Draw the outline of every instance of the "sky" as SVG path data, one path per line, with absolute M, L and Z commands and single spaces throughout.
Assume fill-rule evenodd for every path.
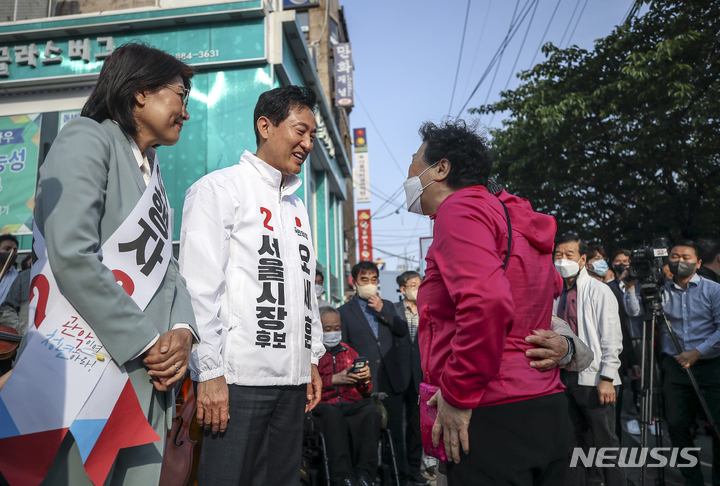
M 403 184 L 413 155 L 421 144 L 417 131 L 424 121 L 438 122 L 447 115 L 471 118 L 461 107 L 469 100 L 468 108 L 499 100 L 501 91 L 517 88 L 519 81 L 514 75 L 545 59 L 538 47 L 547 41 L 562 48 L 572 44 L 591 51 L 595 40 L 606 36 L 625 19 L 634 0 L 495 0 L 471 0 L 468 14 L 468 0 L 339 0 L 344 9 L 354 62 L 355 104 L 350 115 L 351 128 L 366 128 L 370 169 L 371 203 L 356 204 L 356 209 L 372 209 L 373 259 L 382 258 L 390 271 L 404 264 L 407 253 L 409 269 L 419 267 L 419 238 L 432 236 L 430 218 L 407 213 Z M 471 98 L 472 93 L 508 33 L 514 14 L 517 19 L 514 37 L 506 46 L 502 57 L 483 82 Z M 481 127 L 501 127 L 502 116 L 480 118 Z M 468 20 L 463 44 L 463 32 L 466 16 Z

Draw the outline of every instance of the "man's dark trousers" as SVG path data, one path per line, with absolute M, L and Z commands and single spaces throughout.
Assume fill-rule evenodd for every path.
M 387 397 L 382 401 L 387 413 L 387 427 L 392 437 L 393 446 L 395 454 L 395 458 L 402 484 L 406 483 L 410 476 L 410 472 L 407 468 L 403 436 L 404 408 L 404 393 L 395 391 L 391 384 L 387 373 L 383 367 L 380 373 L 380 379 L 375 382 L 379 384 L 379 391 L 387 394 Z M 382 459 L 385 464 L 390 464 L 391 459 L 387 451 Z
M 620 443 L 615 431 L 615 403 L 600 404 L 598 391 L 596 386 L 584 386 L 578 384 L 578 372 L 561 370 L 561 379 L 566 388 L 565 393 L 568 400 L 570 423 L 570 446 L 567 456 L 571 457 L 574 449 L 578 447 L 594 447 L 598 449 L 605 447 L 620 448 Z M 615 467 L 605 467 L 601 469 L 604 475 L 604 485 L 609 486 L 625 486 L 627 482 L 625 471 L 617 465 L 617 459 Z M 569 467 L 565 484 L 569 486 L 584 486 L 587 482 L 587 470 L 579 463 L 574 467 Z M 593 444 L 586 444 L 582 437 L 588 430 Z M 615 389 L 617 397 L 618 388 L 616 385 Z
M 702 411 L 701 406 L 686 370 L 682 368 L 672 356 L 663 353 L 662 358 L 663 384 L 663 395 L 670 438 L 673 446 L 679 448 L 694 447 L 690 426 L 695 420 L 696 415 Z M 699 360 L 690 367 L 702 392 L 715 422 L 720 418 L 720 357 L 708 360 Z M 691 486 L 704 485 L 701 467 L 698 460 L 696 467 L 684 467 L 679 469 L 686 480 L 686 484 Z M 712 484 L 716 486 L 720 485 L 720 442 L 713 434 Z M 698 457 L 694 450 L 692 454 Z
M 299 482 L 301 463 L 302 442 L 305 407 L 307 400 L 307 385 L 291 386 L 268 386 L 258 387 L 229 385 L 230 419 L 226 433 L 213 435 L 209 432 L 203 433 L 198 480 L 199 486 L 246 486 L 261 485 L 296 486 Z
M 380 416 L 377 408 L 370 399 L 363 399 L 353 403 L 320 404 L 312 411 L 314 424 L 317 430 L 323 433 L 326 443 L 331 480 L 338 483 L 344 479 L 365 476 L 374 480 L 377 473 L 378 455 L 378 444 L 380 432 Z
M 418 401 L 418 394 L 411 381 L 410 385 L 403 395 L 406 416 L 405 433 L 406 457 L 411 475 L 420 474 L 423 448 L 420 427 L 420 409 Z

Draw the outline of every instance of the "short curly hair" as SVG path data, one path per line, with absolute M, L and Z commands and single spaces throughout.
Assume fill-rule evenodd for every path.
M 477 131 L 477 121 L 469 124 L 462 119 L 446 119 L 439 125 L 426 121 L 419 130 L 419 134 L 425 145 L 424 160 L 429 166 L 442 159 L 447 159 L 451 165 L 447 180 L 448 186 L 453 189 L 461 189 L 467 187 L 479 185 L 486 186 L 493 164 L 492 154 L 486 137 Z

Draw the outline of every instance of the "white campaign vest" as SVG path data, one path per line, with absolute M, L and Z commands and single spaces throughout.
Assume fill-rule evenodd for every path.
M 220 315 L 221 328 L 211 332 L 222 332 L 221 351 L 222 368 L 228 383 L 249 386 L 296 385 L 310 382 L 312 359 L 316 363 L 323 353 L 322 334 L 314 288 L 316 261 L 307 211 L 299 197 L 293 194 L 302 182 L 296 177 L 289 177 L 284 188 L 280 189 L 281 173 L 246 150 L 238 165 L 211 173 L 195 184 L 221 184 L 233 198 L 234 219 Z M 221 360 L 205 359 L 201 345 L 193 354 L 191 367 L 193 378 L 210 379 L 201 375 Z M 193 266 L 190 255 L 181 259 L 181 267 L 187 279 L 194 307 L 198 298 L 195 277 L 203 268 Z M 202 340 L 204 319 L 196 313 Z

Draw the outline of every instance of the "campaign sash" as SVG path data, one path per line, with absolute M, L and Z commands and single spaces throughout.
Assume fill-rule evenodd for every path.
M 33 249 L 37 257 L 32 269 L 29 321 L 26 347 L 0 395 L 0 469 L 12 485 L 35 486 L 43 480 L 66 433 L 70 429 L 78 446 L 85 468 L 95 485 L 103 484 L 120 448 L 150 443 L 160 439 L 143 413 L 124 367 L 118 367 L 89 324 L 63 295 L 57 284 L 49 261 L 44 237 L 34 225 Z M 172 255 L 172 229 L 169 204 L 156 159 L 156 168 L 144 193 L 132 212 L 101 248 L 102 263 L 112 271 L 117 281 L 143 311 L 162 283 Z

